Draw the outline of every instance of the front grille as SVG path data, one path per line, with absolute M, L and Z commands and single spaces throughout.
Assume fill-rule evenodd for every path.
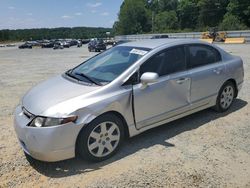
M 29 119 L 31 119 L 35 116 L 33 114 L 28 111 L 23 107 L 22 108 L 23 114 Z

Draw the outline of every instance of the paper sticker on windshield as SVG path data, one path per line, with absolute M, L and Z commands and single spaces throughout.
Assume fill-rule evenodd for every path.
M 137 49 L 133 49 L 129 52 L 131 53 L 143 56 L 144 55 L 148 52 L 143 50 Z

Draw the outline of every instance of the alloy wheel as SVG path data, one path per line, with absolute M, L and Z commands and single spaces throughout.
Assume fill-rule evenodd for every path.
M 220 98 L 220 104 L 223 109 L 225 109 L 229 108 L 229 107 L 231 104 L 233 100 L 234 96 L 234 88 L 230 85 L 229 85 L 225 87 L 222 92 Z
M 120 131 L 118 125 L 113 122 L 102 122 L 102 123 L 96 126 L 89 135 L 87 144 L 89 152 L 96 157 L 104 157 L 108 155 L 114 151 L 118 145 L 120 140 Z

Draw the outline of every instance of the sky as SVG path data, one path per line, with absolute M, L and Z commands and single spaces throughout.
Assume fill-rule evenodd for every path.
M 112 27 L 118 16 L 119 10 L 123 0 L 0 0 L 0 29 L 13 29 L 36 28 L 44 28 L 67 27 L 85 26 L 90 27 Z

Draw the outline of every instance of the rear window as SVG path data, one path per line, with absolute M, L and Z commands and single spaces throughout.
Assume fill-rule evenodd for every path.
M 221 61 L 221 56 L 219 52 L 214 48 L 209 46 L 203 45 L 190 45 L 189 48 L 189 59 L 188 66 L 189 68 L 193 68 L 210 64 L 215 63 Z

